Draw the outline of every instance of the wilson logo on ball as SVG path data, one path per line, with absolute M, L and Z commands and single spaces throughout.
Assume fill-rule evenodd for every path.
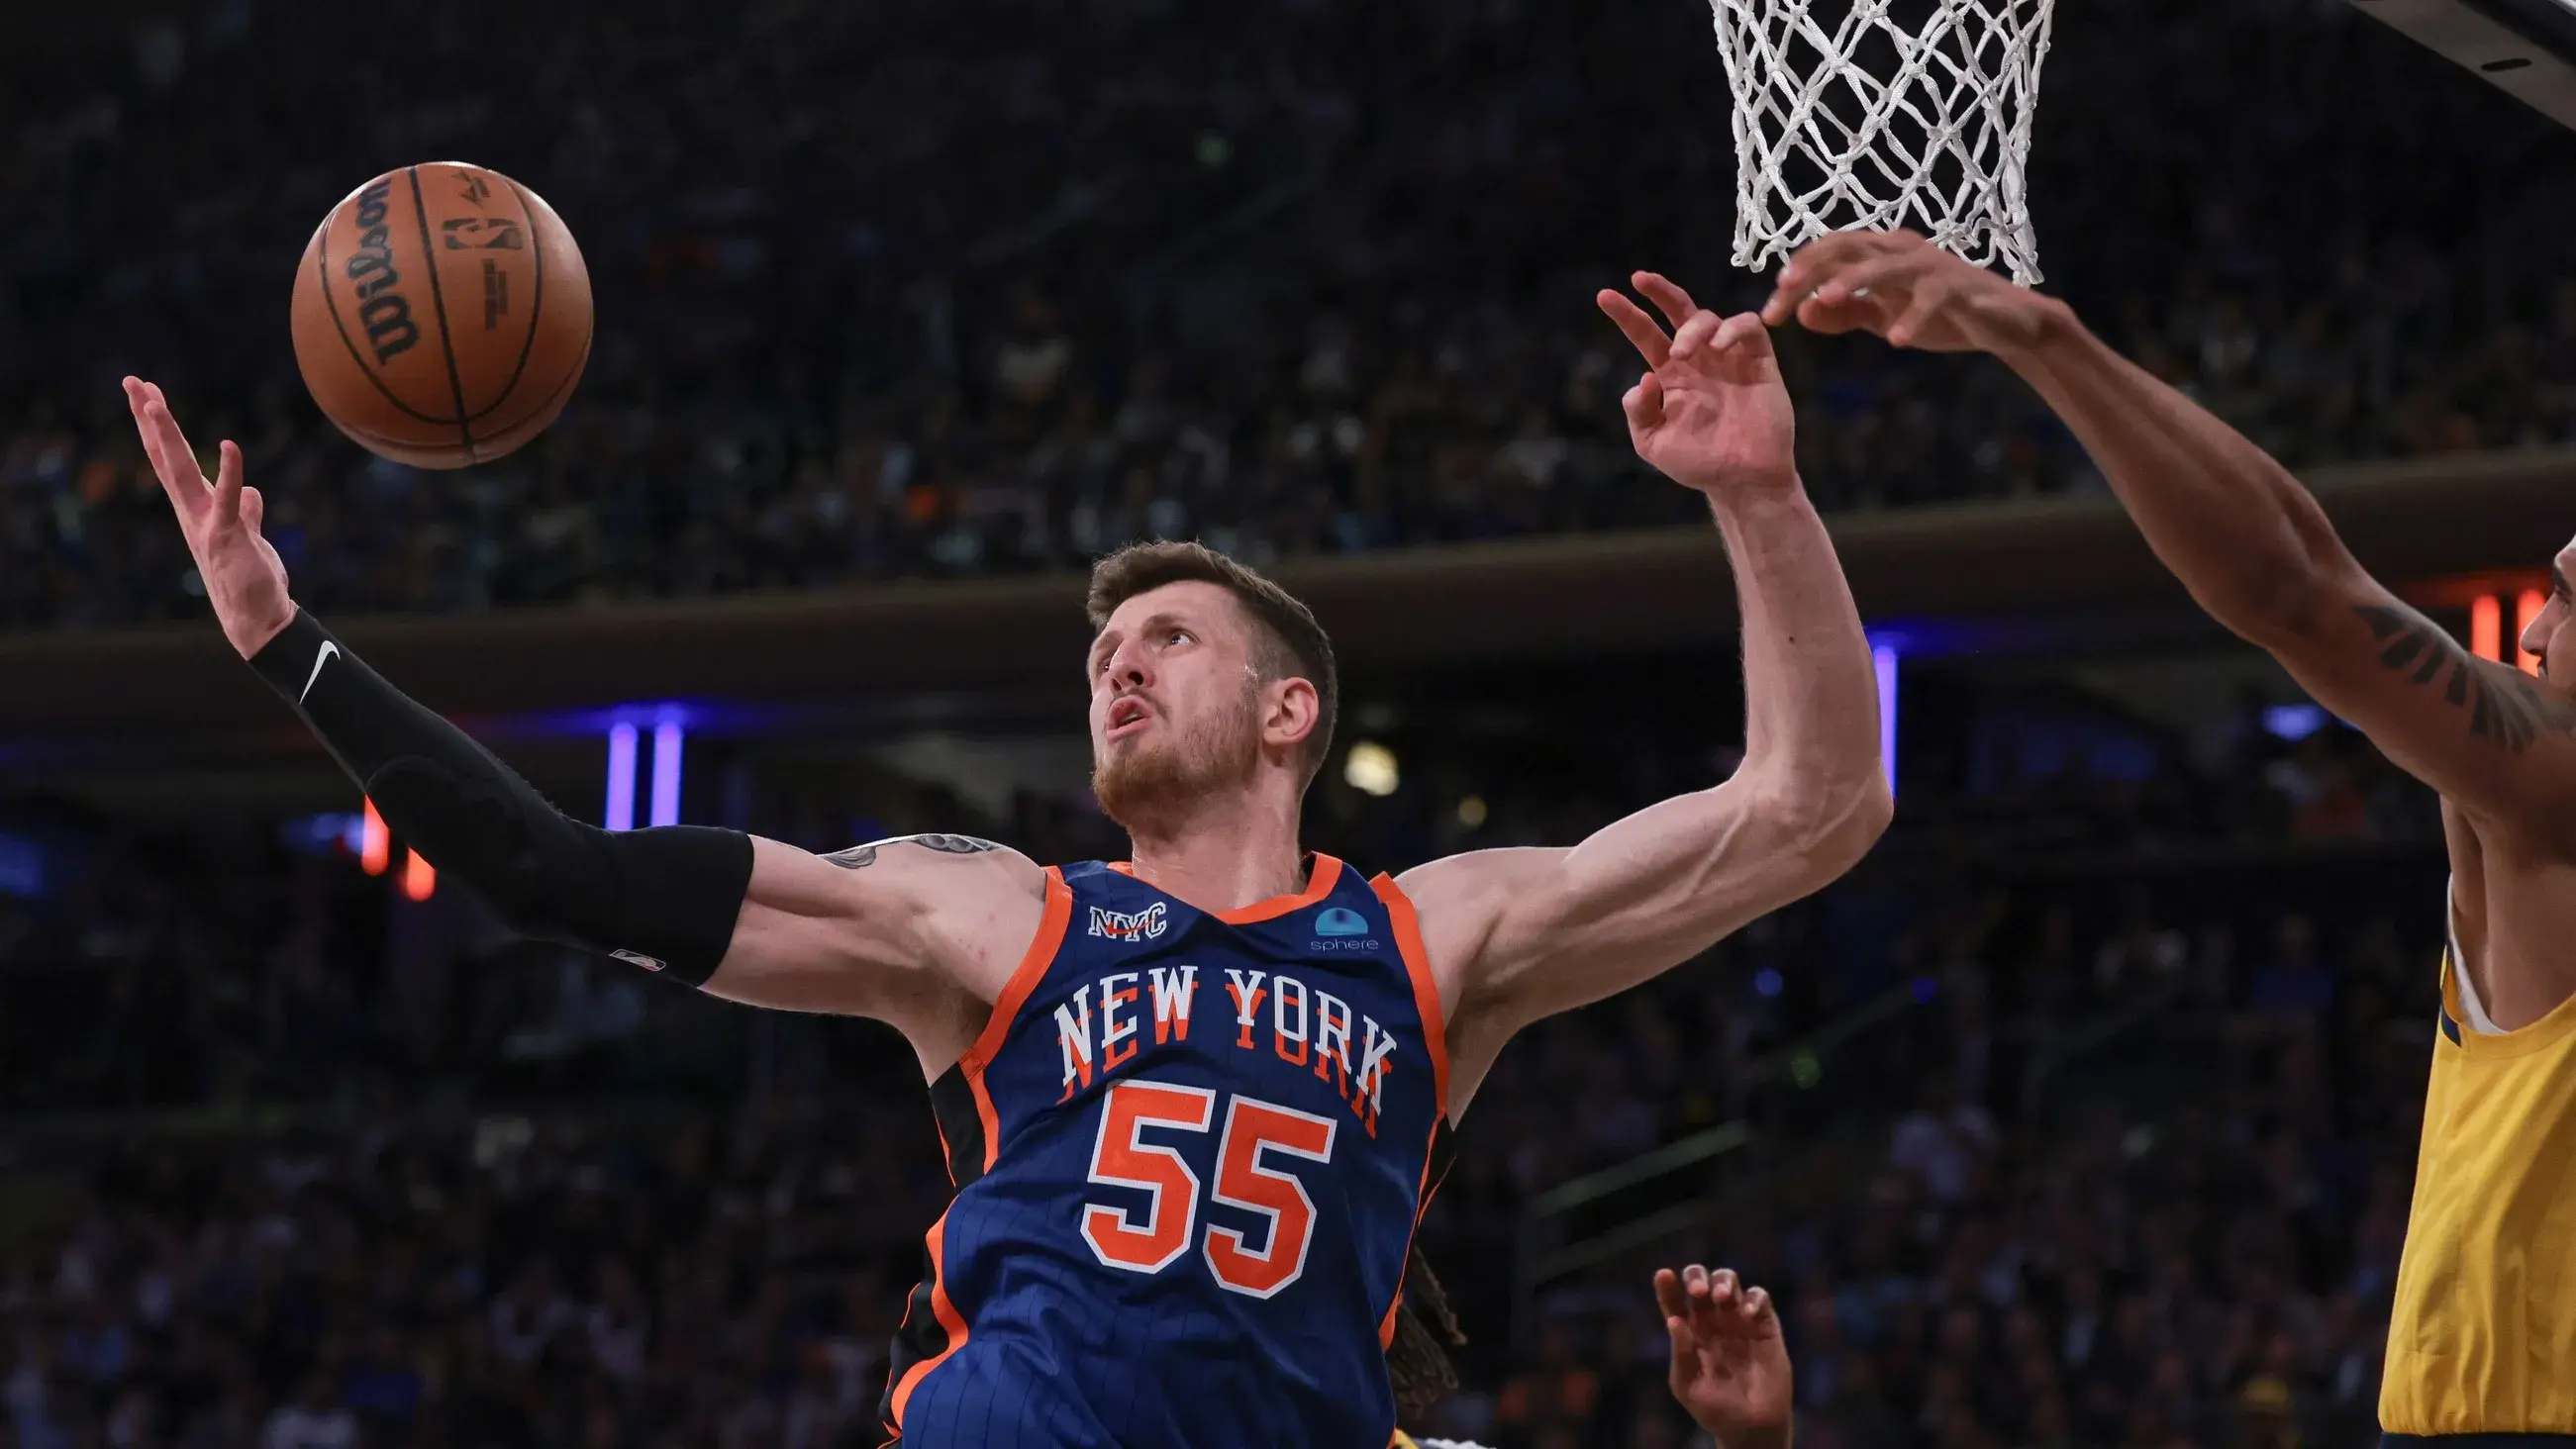
M 418 344 L 420 334 L 405 296 L 394 290 L 402 280 L 394 265 L 386 227 L 390 186 L 381 180 L 362 189 L 358 197 L 357 222 L 361 230 L 357 246 L 346 263 L 345 271 L 359 298 L 358 317 L 380 366 Z

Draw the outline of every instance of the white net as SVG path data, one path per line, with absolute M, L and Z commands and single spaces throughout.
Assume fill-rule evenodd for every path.
M 1711 0 L 1720 48 L 1733 95 L 1738 186 L 1734 263 L 1761 271 L 1817 235 L 1839 229 L 1913 227 L 1943 247 L 1986 267 L 2002 261 L 2023 285 L 2041 280 L 2027 205 L 2026 165 L 2041 67 L 2049 46 L 2052 0 Z

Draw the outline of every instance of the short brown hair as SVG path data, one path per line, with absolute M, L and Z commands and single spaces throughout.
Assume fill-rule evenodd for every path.
M 1337 671 L 1330 641 L 1309 608 L 1274 582 L 1224 554 L 1194 541 L 1156 541 L 1129 544 L 1099 559 L 1093 567 L 1086 603 L 1088 620 L 1096 632 L 1105 626 L 1112 613 L 1130 598 L 1178 582 L 1205 582 L 1221 586 L 1234 596 L 1255 625 L 1256 665 L 1265 679 L 1305 678 L 1317 691 L 1319 718 L 1305 742 L 1305 784 L 1310 784 L 1328 755 L 1339 709 Z

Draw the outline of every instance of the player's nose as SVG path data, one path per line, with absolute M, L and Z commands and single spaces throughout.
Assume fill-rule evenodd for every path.
M 1150 652 L 1136 641 L 1130 640 L 1120 645 L 1109 661 L 1105 673 L 1112 683 L 1128 689 L 1144 687 L 1151 682 Z

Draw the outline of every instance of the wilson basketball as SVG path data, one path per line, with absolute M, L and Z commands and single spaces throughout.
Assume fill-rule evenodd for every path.
M 593 335 L 592 295 L 584 261 L 567 227 L 542 198 L 500 173 L 462 163 L 434 161 L 393 171 L 366 183 L 338 204 L 316 229 L 299 268 L 290 305 L 293 343 L 302 377 L 320 408 L 343 433 L 382 457 L 425 468 L 456 468 L 497 459 L 526 443 L 560 415 L 585 367 Z

